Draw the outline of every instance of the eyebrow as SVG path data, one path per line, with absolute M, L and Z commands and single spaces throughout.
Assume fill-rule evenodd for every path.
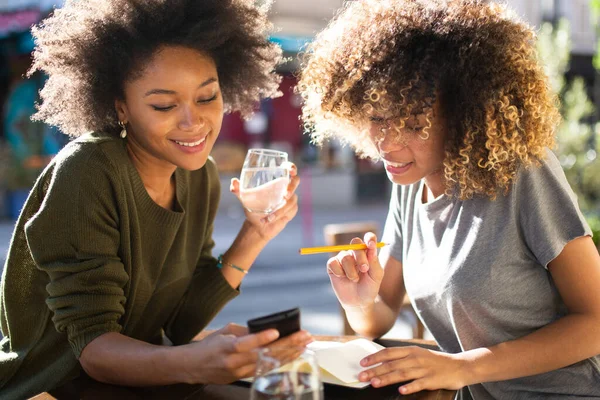
M 152 89 L 148 91 L 144 94 L 144 98 L 145 97 L 155 94 L 167 94 L 172 95 L 177 93 L 177 92 L 173 90 L 156 88 L 157 89 Z M 212 83 L 217 81 L 217 79 L 213 77 L 208 79 L 202 83 L 197 87 L 198 89 L 206 86 Z

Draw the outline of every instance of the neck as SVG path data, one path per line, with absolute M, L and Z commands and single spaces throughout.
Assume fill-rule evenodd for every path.
M 132 161 L 150 197 L 159 205 L 168 209 L 172 209 L 175 190 L 174 173 L 177 167 L 169 163 L 161 162 L 143 152 L 136 151 L 135 145 L 128 141 L 127 146 L 128 154 Z
M 423 192 L 423 201 L 426 202 L 431 201 L 443 194 L 445 191 L 445 189 L 442 178 L 442 173 L 443 172 L 439 171 L 435 173 L 428 176 L 424 179 L 425 184 Z

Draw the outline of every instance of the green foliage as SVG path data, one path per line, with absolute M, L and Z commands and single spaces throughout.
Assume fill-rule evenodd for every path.
M 568 21 L 563 19 L 555 27 L 550 23 L 543 23 L 538 35 L 538 51 L 540 59 L 544 64 L 552 89 L 559 95 L 562 120 L 557 133 L 557 154 L 569 182 L 578 197 L 579 205 L 590 221 L 600 221 L 600 162 L 597 156 L 600 152 L 600 125 L 589 122 L 594 113 L 594 106 L 588 96 L 583 78 L 577 77 L 570 82 L 566 82 L 564 74 L 568 67 L 571 47 L 570 38 L 570 29 Z M 600 243 L 600 233 L 597 228 L 594 237 L 596 244 Z M 596 12 L 600 12 L 600 0 L 592 0 L 597 5 Z

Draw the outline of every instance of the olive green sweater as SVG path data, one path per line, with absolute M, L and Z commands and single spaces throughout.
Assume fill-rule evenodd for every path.
M 212 233 L 220 192 L 217 170 L 211 159 L 202 169 L 192 172 L 176 169 L 176 198 L 174 212 L 160 207 L 150 198 L 137 171 L 127 154 L 124 140 L 91 133 L 67 145 L 54 159 L 37 181 L 16 225 L 2 277 L 0 312 L 3 339 L 0 343 L 0 399 L 21 399 L 54 388 L 79 375 L 81 368 L 78 359 L 83 348 L 98 336 L 108 332 L 118 332 L 133 338 L 159 344 L 163 333 L 176 345 L 186 343 L 206 325 L 226 303 L 238 294 L 223 277 L 211 252 L 214 245 Z

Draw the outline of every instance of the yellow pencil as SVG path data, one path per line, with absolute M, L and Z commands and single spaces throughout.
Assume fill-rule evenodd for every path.
M 320 247 L 302 248 L 299 249 L 299 253 L 302 255 L 314 254 L 323 253 L 333 252 L 337 252 L 345 250 L 363 250 L 367 249 L 367 244 L 345 244 L 347 245 L 324 246 Z M 377 248 L 380 248 L 388 244 L 387 243 L 379 242 L 376 245 Z

